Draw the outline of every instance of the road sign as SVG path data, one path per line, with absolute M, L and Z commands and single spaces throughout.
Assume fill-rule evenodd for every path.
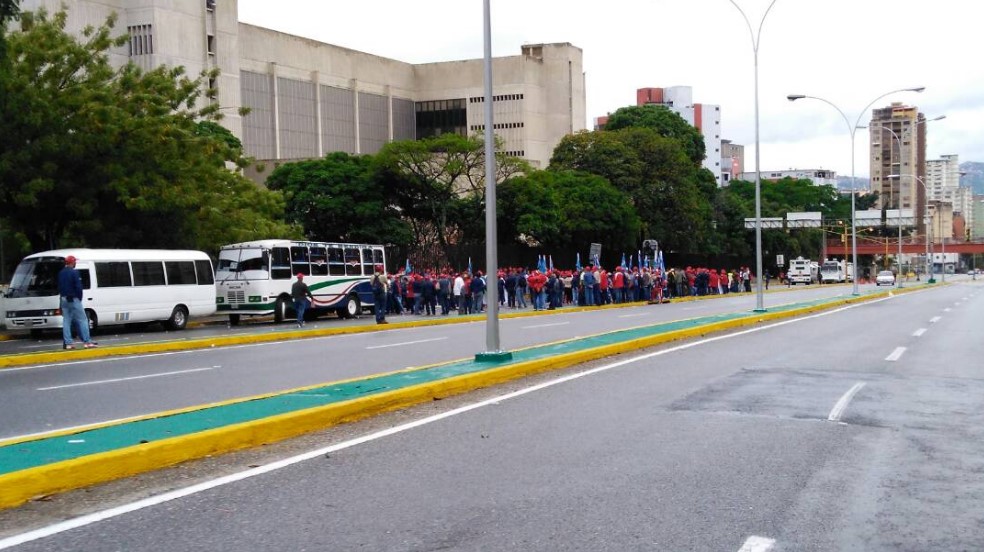
M 591 264 L 600 263 L 600 257 L 602 246 L 602 244 L 598 243 L 591 243 L 589 251 L 589 263 Z
M 776 257 L 776 265 L 780 267 L 784 267 L 784 255 L 780 254 L 779 253 Z

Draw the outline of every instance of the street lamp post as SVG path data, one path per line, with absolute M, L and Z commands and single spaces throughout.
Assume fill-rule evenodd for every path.
M 874 99 L 860 112 L 856 122 L 852 125 L 843 111 L 830 101 L 820 97 L 797 94 L 791 94 L 786 97 L 790 101 L 806 98 L 818 100 L 828 104 L 836 110 L 841 115 L 848 127 L 851 140 L 851 216 L 852 238 L 852 259 L 855 265 L 853 281 L 853 295 L 860 295 L 858 277 L 859 269 L 857 255 L 856 226 L 856 209 L 855 205 L 856 187 L 855 160 L 855 136 L 862 117 L 873 104 L 884 97 L 895 93 L 908 91 L 915 92 L 922 92 L 925 87 L 917 87 L 894 90 L 883 94 Z
M 758 53 L 760 42 L 762 26 L 766 17 L 777 0 L 772 0 L 760 19 L 757 31 L 753 30 L 751 23 L 743 10 L 734 0 L 729 0 L 741 14 L 749 31 L 752 43 L 754 63 L 754 106 L 755 128 L 755 168 L 756 172 L 755 189 L 755 221 L 756 263 L 756 311 L 761 312 L 765 311 L 764 302 L 763 279 L 762 239 L 761 230 L 762 226 L 761 215 L 761 183 L 760 160 L 759 115 L 759 90 L 758 67 Z

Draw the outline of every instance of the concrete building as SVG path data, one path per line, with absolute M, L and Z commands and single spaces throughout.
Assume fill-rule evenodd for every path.
M 744 171 L 744 146 L 740 144 L 735 144 L 731 140 L 721 139 L 721 173 L 722 185 L 727 185 L 731 180 L 739 178 Z
M 926 161 L 926 176 L 925 180 L 929 201 L 943 204 L 947 210 L 951 211 L 954 217 L 963 219 L 967 228 L 972 228 L 975 220 L 974 216 L 973 193 L 972 188 L 960 187 L 960 179 L 959 160 L 957 155 L 945 155 L 938 159 Z M 966 239 L 966 232 L 955 231 L 950 227 L 945 227 L 947 237 L 958 239 Z
M 217 102 L 223 107 L 223 124 L 242 140 L 247 154 L 268 165 L 290 160 L 320 157 L 329 152 L 375 153 L 389 140 L 412 139 L 449 132 L 465 135 L 484 133 L 484 79 L 482 59 L 420 64 L 407 63 L 238 22 L 238 1 L 192 0 L 25 0 L 20 7 L 27 12 L 42 7 L 55 12 L 63 3 L 69 8 L 68 32 L 77 33 L 87 25 L 100 25 L 113 11 L 119 15 L 118 30 L 131 34 L 129 44 L 112 53 L 112 62 L 122 65 L 130 60 L 143 67 L 183 66 L 192 77 L 204 70 L 219 68 L 219 77 L 208 84 L 218 90 Z M 546 167 L 554 148 L 564 135 L 585 129 L 585 93 L 581 50 L 568 43 L 523 45 L 519 55 L 493 59 L 494 125 L 506 152 L 528 160 L 535 166 Z M 239 106 L 252 110 L 245 118 L 238 115 Z
M 979 196 L 973 196 L 972 203 L 973 206 L 971 210 L 972 215 L 968 225 L 970 228 L 971 241 L 984 240 L 984 196 L 977 195 Z
M 871 190 L 879 193 L 877 208 L 915 208 L 917 213 L 926 213 L 927 194 L 918 179 L 926 177 L 926 117 L 915 107 L 894 101 L 889 107 L 874 109 L 869 124 L 870 148 L 870 184 Z M 920 234 L 925 230 L 922 217 L 918 217 L 917 226 Z
M 814 185 L 820 186 L 823 185 L 837 186 L 837 176 L 835 171 L 820 169 L 792 169 L 780 171 L 761 171 L 761 181 L 776 181 L 786 178 L 811 180 Z M 747 181 L 754 182 L 756 178 L 756 172 L 745 172 L 740 174 L 739 179 Z
M 666 106 L 699 130 L 704 138 L 706 155 L 702 165 L 713 173 L 718 182 L 718 186 L 722 186 L 725 181 L 723 174 L 726 170 L 722 168 L 721 119 L 720 105 L 694 103 L 692 87 L 688 86 L 674 86 L 662 88 L 645 88 L 637 89 L 637 97 L 636 102 L 638 106 L 653 104 Z M 730 173 L 730 166 L 725 169 Z

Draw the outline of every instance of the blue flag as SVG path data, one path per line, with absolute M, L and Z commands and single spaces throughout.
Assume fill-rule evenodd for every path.
M 405 266 L 405 274 L 409 275 L 412 271 L 412 267 L 408 257 Z
M 546 272 L 546 259 L 544 255 L 539 255 L 537 269 L 542 273 Z
M 620 266 L 624 268 L 626 267 L 626 258 L 624 252 L 623 252 Z
M 468 271 L 469 275 L 473 275 L 474 273 L 473 274 L 472 261 L 470 256 L 468 259 Z
M 579 273 L 582 269 L 582 268 L 579 251 L 577 254 L 575 268 Z
M 552 273 L 554 270 L 554 266 L 552 258 L 552 255 L 550 255 L 549 258 L 549 269 Z

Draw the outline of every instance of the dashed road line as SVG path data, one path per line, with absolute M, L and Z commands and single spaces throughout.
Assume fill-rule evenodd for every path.
M 201 368 L 167 372 L 122 378 L 118 378 L 77 383 L 56 386 L 37 388 L 38 391 L 45 391 L 76 387 L 105 384 L 144 379 L 174 375 L 199 372 L 213 370 L 221 366 L 212 366 Z
M 906 349 L 905 347 L 898 347 L 884 359 L 887 361 L 897 361 L 905 353 Z
M 915 331 L 912 335 L 914 336 L 912 337 L 920 337 L 924 334 L 926 333 L 927 329 L 925 328 L 920 328 Z
M 765 537 L 753 536 L 748 538 L 738 552 L 767 552 L 773 549 L 776 542 L 774 539 L 767 538 Z
M 383 345 L 369 346 L 366 347 L 367 350 L 371 350 L 378 349 L 394 347 L 430 342 L 442 340 L 446 340 L 448 337 L 440 337 L 436 338 L 396 343 Z
M 522 326 L 521 329 L 529 329 L 549 327 L 568 325 L 571 322 L 559 322 L 561 323 L 540 324 L 538 325 Z
M 936 317 L 931 318 L 929 322 L 931 323 L 935 323 L 939 321 L 943 317 L 939 316 L 934 316 Z

